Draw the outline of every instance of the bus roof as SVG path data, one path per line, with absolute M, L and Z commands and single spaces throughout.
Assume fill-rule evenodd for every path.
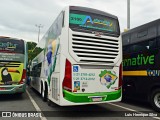
M 21 40 L 25 41 L 26 40 L 16 38 L 5 36 L 0 36 L 0 39 L 9 39 L 14 40 L 12 39 L 17 40 Z
M 136 32 L 142 29 L 145 29 L 154 25 L 160 24 L 160 19 L 158 19 L 153 21 L 152 21 L 148 23 L 141 25 L 129 30 L 130 31 L 124 32 L 121 34 L 123 35 L 131 33 Z
M 160 36 L 160 19 L 157 19 L 157 20 L 150 22 L 134 28 L 129 30 L 130 31 L 124 32 L 122 34 L 122 38 L 123 46 L 126 45 L 132 44 L 135 43 L 147 40 L 154 38 L 157 38 L 155 37 Z

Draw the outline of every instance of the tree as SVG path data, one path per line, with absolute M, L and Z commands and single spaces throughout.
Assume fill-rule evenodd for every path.
M 33 42 L 27 42 L 28 46 L 28 61 L 32 60 L 35 56 L 33 52 L 34 48 L 36 47 L 37 43 Z

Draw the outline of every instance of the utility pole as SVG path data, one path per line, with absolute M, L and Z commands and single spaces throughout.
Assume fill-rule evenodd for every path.
M 129 31 L 130 27 L 130 0 L 127 0 L 127 28 Z
M 38 42 L 39 42 L 40 30 L 40 29 L 44 27 L 40 24 L 38 26 L 37 24 L 34 26 L 38 27 Z

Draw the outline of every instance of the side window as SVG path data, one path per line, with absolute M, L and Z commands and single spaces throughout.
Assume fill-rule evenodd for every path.
M 124 45 L 128 45 L 130 42 L 130 34 L 126 35 L 122 35 L 122 44 Z
M 48 33 L 48 36 L 53 39 L 56 39 L 56 28 L 57 30 L 56 26 L 57 28 L 56 22 L 57 24 L 56 19 L 55 21 L 51 27 L 51 29 L 52 31 Z
M 41 69 L 42 63 L 40 63 L 36 65 L 32 68 L 31 76 L 36 77 L 40 77 Z
M 130 45 L 126 45 L 128 46 L 123 46 L 123 54 L 131 53 L 130 52 Z
M 146 36 L 147 36 L 148 32 L 148 30 L 144 30 L 146 31 L 139 32 L 137 35 L 138 39 L 139 38 Z
M 56 39 L 59 33 L 57 32 L 59 32 L 58 27 L 58 18 L 57 18 L 52 25 L 48 32 L 48 36 L 47 39 Z
M 148 49 L 144 46 L 145 45 L 139 44 L 138 43 L 131 46 L 131 51 L 134 52 L 144 51 Z
M 62 26 L 63 28 L 65 25 L 65 11 L 61 12 L 63 13 Z
M 156 46 L 156 39 L 152 39 L 154 40 L 150 40 L 148 45 L 149 49 L 154 49 Z
M 42 62 L 41 64 L 40 62 L 37 66 L 37 77 L 40 77 L 41 69 Z
M 36 69 L 35 71 L 35 65 L 32 69 L 31 74 L 32 77 L 35 77 L 35 73 Z
M 134 52 L 144 51 L 154 49 L 156 46 L 156 39 L 152 39 L 150 40 L 145 41 L 137 43 L 136 43 L 131 46 L 131 51 Z
M 37 77 L 37 70 L 38 66 L 36 64 L 34 67 L 34 77 Z
M 160 48 L 160 35 L 158 38 L 157 36 L 158 48 Z
M 58 17 L 57 22 L 58 28 L 57 33 L 58 31 L 58 37 L 61 33 L 63 22 L 63 13 L 62 11 Z

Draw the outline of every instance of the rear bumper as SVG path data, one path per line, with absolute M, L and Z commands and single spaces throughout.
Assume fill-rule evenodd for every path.
M 114 92 L 109 92 L 93 93 L 75 93 L 69 92 L 65 90 L 63 90 L 63 94 L 64 98 L 65 99 L 71 102 L 78 103 L 93 103 L 94 101 L 93 102 L 92 97 L 97 96 L 102 97 L 102 101 L 99 102 L 104 102 L 116 100 L 120 98 L 122 94 L 122 90 L 120 89 Z
M 21 93 L 25 92 L 26 88 L 26 84 L 21 84 L 19 85 L 6 85 L 0 86 L 0 94 L 10 94 Z

